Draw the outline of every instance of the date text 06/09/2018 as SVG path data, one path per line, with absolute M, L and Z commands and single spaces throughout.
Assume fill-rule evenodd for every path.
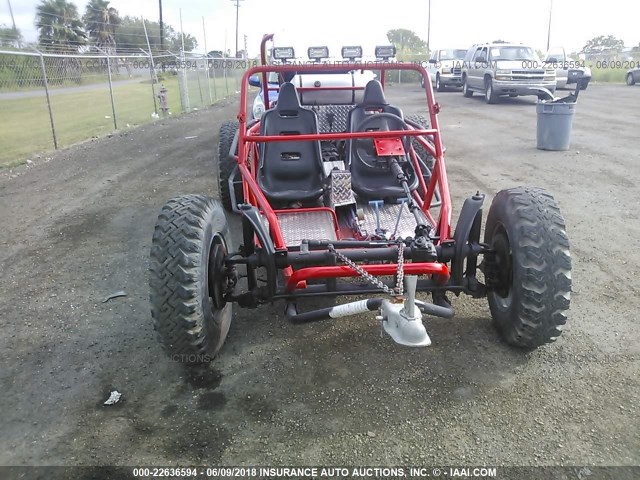
M 379 478 L 428 477 L 432 478 L 441 477 L 461 477 L 494 478 L 497 473 L 495 467 L 371 467 L 245 467 L 232 468 L 223 467 L 221 468 L 207 468 L 207 475 L 234 477 L 251 477 L 255 476 L 262 477 L 289 478 L 298 477 L 329 478 Z

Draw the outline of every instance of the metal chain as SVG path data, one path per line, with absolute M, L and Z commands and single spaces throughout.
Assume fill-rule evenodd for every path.
M 399 243 L 398 250 L 399 248 L 396 288 L 392 290 L 387 285 L 377 278 L 370 274 L 365 270 L 336 249 L 331 243 L 328 246 L 329 251 L 336 254 L 336 256 L 355 271 L 363 278 L 373 285 L 379 288 L 389 295 L 395 297 L 401 297 L 403 294 L 403 279 L 404 275 L 403 266 L 404 261 L 403 252 L 404 248 L 402 243 Z
M 404 274 L 404 255 L 403 257 L 404 249 L 404 245 L 400 239 L 398 243 L 397 278 L 396 287 L 397 295 L 401 297 L 403 296 L 403 290 L 404 286 L 403 282 Z

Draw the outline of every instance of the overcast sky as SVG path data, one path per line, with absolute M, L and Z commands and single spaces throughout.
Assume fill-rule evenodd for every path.
M 363 45 L 366 53 L 372 53 L 374 45 L 386 42 L 385 31 L 394 28 L 408 28 L 427 40 L 428 0 L 316 0 L 242 0 L 240 10 L 240 50 L 246 33 L 249 55 L 257 54 L 261 37 L 265 33 L 275 33 L 276 44 L 283 46 L 291 44 L 299 49 L 297 55 L 304 54 L 309 45 L 328 45 L 337 56 L 341 45 Z M 466 48 L 475 43 L 499 39 L 527 44 L 546 52 L 550 0 L 521 2 L 512 0 L 431 0 L 431 48 Z M 601 35 L 613 35 L 622 39 L 628 47 L 640 44 L 640 3 L 636 0 L 610 0 L 598 3 L 582 0 L 554 0 L 551 33 L 551 46 L 563 46 L 569 51 L 579 51 L 588 39 Z M 179 30 L 181 8 L 184 31 L 197 37 L 200 51 L 204 51 L 203 16 L 206 28 L 206 45 L 209 50 L 235 49 L 235 8 L 233 0 L 162 0 L 164 21 Z M 34 25 L 35 8 L 39 0 L 0 0 L 0 24 L 10 25 L 8 2 L 12 5 L 16 23 L 27 41 L 35 40 L 37 35 Z M 143 16 L 158 21 L 158 0 L 111 0 L 111 4 L 123 15 Z M 74 0 L 82 15 L 88 1 Z

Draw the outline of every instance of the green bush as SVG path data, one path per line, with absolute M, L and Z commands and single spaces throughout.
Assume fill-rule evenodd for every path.
M 605 69 L 592 67 L 592 82 L 605 82 L 624 83 L 626 75 L 627 69 L 617 68 L 607 68 Z

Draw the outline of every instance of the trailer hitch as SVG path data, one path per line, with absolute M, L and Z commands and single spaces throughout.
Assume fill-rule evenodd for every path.
M 413 275 L 404 276 L 405 294 L 404 301 L 396 299 L 373 298 L 298 314 L 294 301 L 286 304 L 285 312 L 286 318 L 294 323 L 305 323 L 328 319 L 335 319 L 375 311 L 379 312 L 375 319 L 381 322 L 382 327 L 396 343 L 406 346 L 429 346 L 431 341 L 422 322 L 422 313 L 449 319 L 454 316 L 454 310 L 448 302 L 442 301 L 432 304 L 415 299 L 417 280 L 417 276 Z

